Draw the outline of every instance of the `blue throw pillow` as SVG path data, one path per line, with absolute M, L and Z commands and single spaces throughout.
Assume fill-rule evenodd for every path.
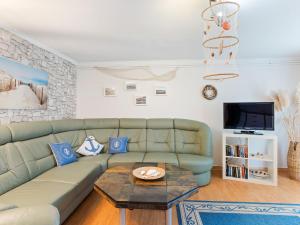
M 53 143 L 55 144 L 50 144 L 51 149 L 56 160 L 57 166 L 61 166 L 77 161 L 77 158 L 75 153 L 72 148 L 72 146 L 68 143 Z
M 127 151 L 127 149 L 128 137 L 109 137 L 109 146 L 108 153 L 112 154 L 119 153 L 126 153 Z

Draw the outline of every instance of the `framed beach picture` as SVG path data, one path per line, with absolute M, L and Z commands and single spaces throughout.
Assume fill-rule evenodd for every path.
M 104 97 L 113 97 L 117 96 L 116 89 L 111 87 L 104 87 Z
M 137 84 L 134 82 L 125 82 L 125 90 L 128 91 L 136 91 L 137 89 Z
M 167 88 L 165 87 L 155 87 L 155 91 L 154 91 L 156 96 L 167 96 Z
M 48 97 L 47 90 L 48 92 L 48 73 L 44 71 L 36 69 L 30 66 L 24 65 L 15 61 L 0 56 L 0 109 L 36 109 L 45 110 L 47 109 Z
M 138 106 L 146 106 L 147 104 L 147 96 L 143 95 L 139 96 L 135 96 L 135 105 Z

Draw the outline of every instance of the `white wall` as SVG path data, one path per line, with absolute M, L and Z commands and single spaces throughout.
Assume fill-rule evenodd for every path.
M 88 118 L 97 117 L 101 118 L 112 117 L 132 117 L 153 118 L 157 117 L 186 118 L 205 122 L 212 128 L 213 132 L 214 151 L 213 153 L 216 166 L 221 164 L 221 138 L 223 122 L 222 117 L 222 103 L 236 101 L 265 101 L 269 100 L 268 96 L 272 90 L 277 90 L 279 89 L 288 90 L 292 93 L 295 89 L 297 84 L 300 80 L 300 65 L 286 64 L 276 64 L 272 65 L 250 63 L 252 64 L 241 64 L 239 67 L 241 78 L 219 82 L 210 82 L 204 81 L 201 77 L 203 70 L 201 66 L 189 68 L 180 68 L 174 80 L 168 82 L 146 81 L 138 81 L 138 92 L 126 92 L 124 88 L 125 81 L 102 74 L 98 71 L 91 69 L 84 69 L 82 68 L 78 70 L 77 107 L 77 118 Z M 277 118 L 276 127 L 276 132 L 279 136 L 279 167 L 286 167 L 287 143 L 287 138 Z M 218 90 L 218 96 L 216 100 L 210 101 L 204 99 L 201 95 L 201 90 L 204 85 L 209 83 L 215 85 Z M 149 102 L 148 106 L 135 106 L 133 97 L 137 94 L 146 94 L 149 98 Z M 154 85 L 163 86 L 167 86 L 169 91 L 169 96 L 154 96 Z M 118 89 L 118 97 L 103 97 L 103 87 L 114 87 Z

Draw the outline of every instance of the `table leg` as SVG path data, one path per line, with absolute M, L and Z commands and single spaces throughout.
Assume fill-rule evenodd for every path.
M 171 208 L 167 210 L 166 213 L 166 225 L 172 225 L 172 208 Z
M 120 208 L 120 225 L 126 225 L 126 209 L 124 208 Z

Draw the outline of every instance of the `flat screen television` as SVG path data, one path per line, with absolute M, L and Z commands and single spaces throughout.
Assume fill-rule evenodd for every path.
M 252 130 L 259 130 L 274 131 L 274 102 L 246 102 L 244 103 L 224 103 L 224 110 L 223 108 L 224 116 L 223 120 L 224 122 L 224 129 L 229 129 Z

